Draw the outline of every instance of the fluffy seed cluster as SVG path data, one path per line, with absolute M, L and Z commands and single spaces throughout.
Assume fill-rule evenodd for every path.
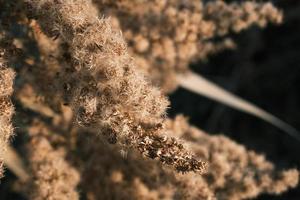
M 214 2 L 208 2 L 205 7 L 204 12 L 207 20 L 211 20 L 214 21 L 215 27 L 215 34 L 221 36 L 226 34 L 230 31 L 236 32 L 236 33 L 241 31 L 245 29 L 254 24 L 255 24 L 262 28 L 266 26 L 268 22 L 277 24 L 282 22 L 283 15 L 281 11 L 276 8 L 269 2 L 265 3 L 257 2 L 253 2 L 245 1 L 247 2 L 227 4 L 222 0 L 218 0 Z
M 101 19 L 97 17 L 97 12 L 90 1 L 77 0 L 59 1 L 28 1 L 46 33 L 52 36 L 59 34 L 69 46 L 69 50 L 71 55 L 70 67 L 65 69 L 65 76 L 69 77 L 65 84 L 65 92 L 70 100 L 70 104 L 76 115 L 78 123 L 87 127 L 94 127 L 101 133 L 107 136 L 111 143 L 118 143 L 126 147 L 130 146 L 139 150 L 142 154 L 151 158 L 157 158 L 162 162 L 172 165 L 179 171 L 202 171 L 205 167 L 203 162 L 196 160 L 175 138 L 167 138 L 163 136 L 164 130 L 164 118 L 165 112 L 168 102 L 162 95 L 158 89 L 149 85 L 145 80 L 144 76 L 140 73 L 132 59 L 128 54 L 126 44 L 122 37 L 120 32 L 113 30 L 108 19 Z
M 167 199 L 212 199 L 213 195 L 206 184 L 203 179 L 195 179 L 196 174 L 192 173 L 179 174 L 171 168 L 165 168 L 161 164 L 154 160 L 148 160 L 142 159 L 136 151 L 129 151 L 125 156 L 125 157 L 120 154 L 120 150 L 117 146 L 105 145 L 99 146 L 95 140 L 97 141 L 92 134 L 87 136 L 83 137 L 81 135 L 77 145 L 81 146 L 82 154 L 83 157 L 88 158 L 88 162 L 82 166 L 83 171 L 82 186 L 88 200 L 105 199 L 131 199 L 135 200 L 140 199 L 150 200 Z M 97 173 L 97 179 L 93 178 Z
M 81 135 L 77 145 L 81 147 L 82 153 L 81 155 L 89 161 L 82 166 L 82 178 L 84 190 L 88 200 L 113 198 L 118 199 L 204 199 L 234 200 L 254 198 L 262 193 L 278 194 L 296 186 L 299 180 L 299 172 L 295 169 L 280 171 L 276 170 L 273 165 L 264 158 L 264 156 L 253 152 L 223 136 L 212 136 L 194 127 L 190 126 L 182 116 L 178 116 L 173 120 L 169 119 L 167 123 L 167 129 L 169 134 L 183 138 L 188 142 L 195 153 L 205 158 L 209 164 L 209 170 L 203 175 L 191 173 L 179 174 L 173 170 L 162 166 L 154 160 L 145 160 L 140 158 L 136 151 L 131 151 L 124 157 L 120 154 L 118 146 L 105 145 L 99 146 L 93 134 Z M 100 179 L 94 178 L 96 173 Z
M 29 31 L 26 39 L 12 41 L 28 52 L 23 67 L 15 67 L 19 75 L 15 87 L 15 98 L 18 105 L 18 113 L 15 120 L 23 126 L 18 130 L 22 141 L 18 148 L 27 150 L 27 154 L 20 152 L 22 158 L 26 159 L 30 179 L 19 188 L 24 191 L 28 199 L 38 200 L 45 199 L 61 200 L 70 199 L 85 199 L 89 200 L 110 199 L 156 200 L 161 199 L 234 200 L 253 198 L 263 193 L 278 194 L 296 186 L 299 181 L 299 173 L 296 169 L 284 170 L 277 169 L 264 156 L 247 149 L 222 135 L 212 136 L 188 124 L 184 117 L 178 116 L 174 119 L 169 119 L 164 116 L 168 103 L 159 90 L 150 85 L 140 71 L 147 71 L 147 77 L 154 83 L 163 87 L 165 91 L 170 91 L 176 87 L 176 81 L 172 82 L 174 74 L 186 71 L 189 62 L 233 45 L 230 40 L 223 38 L 225 33 L 239 31 L 253 24 L 264 25 L 268 21 L 278 23 L 281 19 L 281 13 L 270 4 L 252 2 L 238 3 L 227 3 L 220 1 L 151 0 L 147 1 L 133 0 L 94 0 L 99 9 L 93 6 L 89 0 L 29 0 L 27 5 L 29 9 L 29 15 L 38 18 L 37 22 L 24 19 L 25 27 L 22 31 Z M 5 55 L 1 60 L 0 81 L 0 95 L 5 94 L 7 100 L 12 92 L 13 73 L 7 67 Z M 17 2 L 5 1 L 6 9 L 11 7 L 14 11 L 2 15 L 16 15 L 16 18 L 5 17 L 15 26 L 23 24 L 13 19 L 24 18 L 25 14 L 18 15 L 21 7 Z M 202 171 L 206 164 L 195 159 L 200 158 L 208 164 L 206 173 L 194 173 L 191 171 Z M 106 136 L 111 144 L 100 140 L 99 133 Z M 35 44 L 38 51 L 37 55 L 33 54 L 31 42 Z M 222 37 L 219 43 L 211 40 L 214 36 Z M 111 19 L 97 17 L 98 11 Z M 81 126 L 77 126 L 72 120 L 73 115 Z M 129 49 L 122 37 L 123 35 L 129 44 Z M 7 55 L 9 47 L 5 47 L 3 51 Z M 231 22 L 226 23 L 222 21 L 222 17 Z M 153 159 L 144 159 L 142 154 Z M 130 56 L 135 55 L 136 62 Z M 211 8 L 215 6 L 221 10 Z
M 67 163 L 62 152 L 53 148 L 46 137 L 36 135 L 38 136 L 31 137 L 31 140 L 28 145 L 28 154 L 30 171 L 32 176 L 30 181 L 32 181 L 28 189 L 28 193 L 29 199 L 36 200 L 52 199 L 55 200 L 67 200 L 72 199 L 76 200 L 80 198 L 76 190 L 76 187 L 79 181 L 79 176 L 78 172 Z
M 188 64 L 196 60 L 205 58 L 209 55 L 222 50 L 235 47 L 234 42 L 229 38 L 223 37 L 230 32 L 239 32 L 247 28 L 252 25 L 266 26 L 267 22 L 271 22 L 277 24 L 282 21 L 282 13 L 270 3 L 259 3 L 254 1 L 250 1 L 238 3 L 227 3 L 222 0 L 211 1 L 204 3 L 198 0 L 152 0 L 148 1 L 130 0 L 121 0 L 117 1 L 105 0 L 93 0 L 104 14 L 111 16 L 116 27 L 120 27 L 129 46 L 130 51 L 135 57 L 139 67 L 148 73 L 153 83 L 160 86 L 164 92 L 171 92 L 176 88 L 177 84 L 175 77 L 176 73 L 182 73 L 188 71 Z M 212 37 L 222 37 L 219 42 L 211 41 Z
M 5 153 L 6 146 L 8 145 L 10 137 L 13 135 L 13 127 L 11 121 L 12 116 L 14 112 L 14 108 L 13 106 L 10 98 L 13 92 L 13 83 L 15 76 L 15 74 L 13 70 L 9 68 L 8 67 L 7 59 L 6 58 L 8 53 L 4 48 L 5 44 L 4 46 L 2 39 L 3 39 L 1 34 L 0 37 L 1 42 L 0 51 L 0 177 L 4 176 L 3 175 L 3 156 Z
M 279 194 L 291 187 L 296 187 L 299 181 L 299 172 L 295 169 L 280 171 L 276 171 L 273 164 L 266 160 L 264 156 L 247 149 L 224 136 L 211 136 L 201 131 L 194 127 L 188 125 L 181 115 L 169 124 L 173 127 L 171 130 L 182 137 L 187 141 L 191 142 L 190 145 L 194 152 L 199 156 L 204 157 L 209 164 L 209 167 L 207 173 L 202 175 L 213 194 L 219 199 L 244 199 L 253 198 L 262 193 Z

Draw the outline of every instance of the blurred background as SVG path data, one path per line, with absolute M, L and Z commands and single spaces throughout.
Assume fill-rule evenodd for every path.
M 269 25 L 263 30 L 256 27 L 253 27 L 236 35 L 232 35 L 233 39 L 237 44 L 237 50 L 227 50 L 215 55 L 209 57 L 206 61 L 192 64 L 192 69 L 197 72 L 226 89 L 252 102 L 290 124 L 300 131 L 300 1 L 294 0 L 274 1 L 275 5 L 284 10 L 284 20 L 283 24 L 279 26 Z M 219 104 L 182 89 L 178 89 L 176 92 L 170 95 L 171 105 L 169 112 L 173 117 L 175 114 L 182 113 L 189 117 L 190 123 L 212 134 L 224 134 L 239 143 L 243 144 L 248 148 L 264 154 L 270 160 L 279 168 L 295 167 L 300 168 L 300 142 L 291 137 L 282 131 L 261 120 Z M 264 195 L 256 198 L 260 200 L 274 199 L 289 199 L 293 200 L 300 199 L 300 188 L 299 187 L 290 191 L 280 196 L 274 196 Z

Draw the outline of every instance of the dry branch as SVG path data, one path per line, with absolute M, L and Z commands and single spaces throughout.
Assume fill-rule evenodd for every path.
M 107 136 L 111 143 L 118 143 L 126 147 L 134 147 L 143 154 L 151 158 L 157 158 L 162 162 L 173 166 L 179 171 L 202 171 L 205 167 L 204 163 L 196 159 L 174 138 L 164 137 L 164 118 L 165 112 L 168 102 L 158 90 L 148 84 L 142 74 L 140 74 L 134 62 L 127 52 L 127 47 L 119 31 L 113 30 L 108 19 L 102 18 L 98 18 L 97 13 L 90 1 L 76 0 L 58 1 L 50 0 L 48 1 L 28 1 L 41 24 L 41 26 L 47 34 L 54 36 L 58 34 L 69 44 L 72 58 L 71 69 L 65 69 L 65 75 L 69 77 L 68 87 L 66 93 L 70 95 L 71 100 L 70 104 L 80 125 L 97 128 L 99 132 Z

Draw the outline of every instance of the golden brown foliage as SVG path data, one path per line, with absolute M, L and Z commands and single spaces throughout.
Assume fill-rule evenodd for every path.
M 245 2 L 239 3 L 226 3 L 220 0 L 205 3 L 197 0 L 152 0 L 146 1 L 132 0 L 75 0 L 25 0 L 26 4 L 18 3 L 6 3 L 14 9 L 10 14 L 22 18 L 27 30 L 26 40 L 5 40 L 17 44 L 30 55 L 23 62 L 24 66 L 16 69 L 20 76 L 14 90 L 19 111 L 16 117 L 24 141 L 18 146 L 21 150 L 26 149 L 26 154 L 22 155 L 29 169 L 30 179 L 18 188 L 30 199 L 38 200 L 43 199 L 63 200 L 68 199 L 144 199 L 148 200 L 169 199 L 244 199 L 253 198 L 263 193 L 278 194 L 297 186 L 300 173 L 295 169 L 279 170 L 262 155 L 250 150 L 222 135 L 210 135 L 188 124 L 187 120 L 180 115 L 173 119 L 167 118 L 166 111 L 169 103 L 164 93 L 173 91 L 177 86 L 176 74 L 187 72 L 189 63 L 227 48 L 233 48 L 235 43 L 226 35 L 231 32 L 239 32 L 254 24 L 263 27 L 269 22 L 280 23 L 282 19 L 282 13 L 270 3 Z M 7 62 L 12 44 L 0 46 L 0 164 L 2 168 L 1 155 L 13 131 L 11 120 L 13 108 L 10 100 L 13 90 L 14 71 L 7 68 Z M 37 54 L 30 54 L 31 49 L 25 45 L 32 42 L 38 50 Z M 214 41 L 215 36 L 221 38 L 219 42 Z M 13 17 L 9 23 L 16 23 Z M 24 11 L 27 5 L 27 18 Z M 106 140 L 102 140 L 100 136 L 105 136 Z
M 11 96 L 13 92 L 13 83 L 15 76 L 14 71 L 8 67 L 7 59 L 5 58 L 9 56 L 9 50 L 10 46 L 9 42 L 4 40 L 4 35 L 0 32 L 0 43 L 1 41 L 0 50 L 0 179 L 3 175 L 3 156 L 6 150 L 6 146 L 9 144 L 9 140 L 13 134 L 13 127 L 11 121 L 12 116 L 14 112 L 14 108 L 11 102 Z
M 254 24 L 264 28 L 269 21 L 277 24 L 282 22 L 282 13 L 270 3 L 260 3 L 253 1 L 226 4 L 223 0 L 211 1 L 205 4 L 201 1 L 197 0 L 152 0 L 148 1 L 130 0 L 94 0 L 102 12 L 108 16 L 112 17 L 113 24 L 124 32 L 124 36 L 129 45 L 129 50 L 134 56 L 139 67 L 150 74 L 151 79 L 154 84 L 160 86 L 164 92 L 172 92 L 178 85 L 174 74 L 187 72 L 189 63 L 196 60 L 205 58 L 209 55 L 227 48 L 235 48 L 234 42 L 230 38 L 224 37 L 220 42 L 212 42 L 211 39 L 215 37 L 225 36 L 231 32 L 239 32 Z
M 205 159 L 209 164 L 208 172 L 203 176 L 212 193 L 216 195 L 217 199 L 244 199 L 256 197 L 259 193 L 273 193 L 277 194 L 283 192 L 289 187 L 296 187 L 299 180 L 299 172 L 295 169 L 280 172 L 276 172 L 273 164 L 265 160 L 265 157 L 245 148 L 246 147 L 236 144 L 235 142 L 224 136 L 211 136 L 201 131 L 194 127 L 188 125 L 181 116 L 177 116 L 174 122 L 170 123 L 175 126 L 172 130 L 178 135 L 178 134 L 185 139 L 185 141 L 190 142 L 190 146 L 197 155 L 205 158 Z
M 166 99 L 161 95 L 157 88 L 150 86 L 145 80 L 142 74 L 138 73 L 136 66 L 127 52 L 126 44 L 123 40 L 119 32 L 114 31 L 111 27 L 108 20 L 104 19 L 99 19 L 94 8 L 88 1 L 49 1 L 44 2 L 36 1 L 29 1 L 38 16 L 42 27 L 50 36 L 59 33 L 62 37 L 70 46 L 72 72 L 66 71 L 65 76 L 69 77 L 69 82 L 64 84 L 69 85 L 66 92 L 70 95 L 70 105 L 75 113 L 78 123 L 84 126 L 97 128 L 99 132 L 107 136 L 111 143 L 118 143 L 127 147 L 131 146 L 137 149 L 143 154 L 151 158 L 157 158 L 162 162 L 173 166 L 179 171 L 201 171 L 205 168 L 204 163 L 197 160 L 174 138 L 168 138 L 163 135 L 164 130 L 163 123 L 165 110 L 168 103 Z
M 87 158 L 88 162 L 82 164 L 83 174 L 82 181 L 82 185 L 87 194 L 88 200 L 113 198 L 118 199 L 224 199 L 246 199 L 255 197 L 261 193 L 273 193 L 277 194 L 286 190 L 287 188 L 296 186 L 299 178 L 299 174 L 297 170 L 293 169 L 285 171 L 276 171 L 273 165 L 269 162 L 265 160 L 264 156 L 253 152 L 223 136 L 212 136 L 194 127 L 190 126 L 182 116 L 178 116 L 173 120 L 168 120 L 167 127 L 169 135 L 176 135 L 185 140 L 196 154 L 206 159 L 209 164 L 208 171 L 203 175 L 191 173 L 183 174 L 178 174 L 174 170 L 167 168 L 152 160 L 145 160 L 140 158 L 136 151 L 129 151 L 125 157 L 121 155 L 118 147 L 105 144 L 100 146 L 93 135 L 80 134 L 77 146 L 81 148 L 83 158 Z M 94 179 L 95 173 L 100 178 Z
M 79 176 L 78 172 L 65 161 L 64 156 L 62 151 L 54 150 L 47 138 L 41 135 L 34 135 L 28 144 L 28 155 L 29 165 L 31 172 L 32 176 L 30 181 L 31 183 L 28 187 L 28 193 L 29 199 L 36 200 L 42 200 L 47 199 L 60 200 L 79 199 L 79 196 L 76 190 L 76 187 L 79 181 Z

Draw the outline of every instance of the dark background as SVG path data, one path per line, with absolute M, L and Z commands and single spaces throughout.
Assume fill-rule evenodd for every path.
M 236 35 L 232 35 L 237 44 L 237 49 L 233 51 L 225 51 L 214 56 L 209 57 L 208 61 L 192 64 L 192 69 L 226 89 L 252 102 L 300 130 L 300 1 L 294 0 L 283 0 L 281 1 L 275 1 L 275 5 L 284 10 L 284 21 L 282 25 L 278 26 L 270 25 L 266 28 L 262 30 L 256 27 L 253 27 Z M 171 108 L 168 113 L 173 116 L 181 112 L 190 118 L 190 123 L 212 134 L 224 134 L 241 144 L 260 153 L 265 154 L 268 160 L 272 160 L 279 169 L 294 167 L 300 169 L 300 142 L 296 140 L 284 132 L 261 120 L 219 104 L 187 91 L 183 89 L 179 89 L 170 96 L 171 104 Z M 300 200 L 300 188 L 298 188 L 289 191 L 279 196 L 264 195 L 257 198 L 259 200 L 276 199 Z

